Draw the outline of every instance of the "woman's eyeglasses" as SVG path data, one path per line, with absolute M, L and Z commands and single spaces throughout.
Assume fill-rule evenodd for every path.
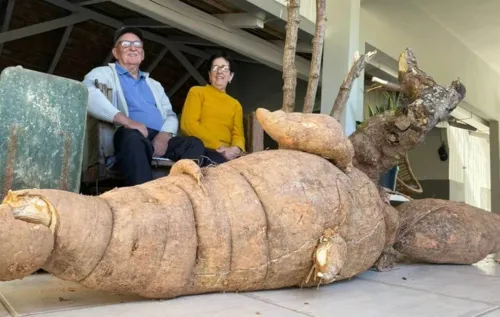
M 137 48 L 142 48 L 143 46 L 143 42 L 141 41 L 133 41 L 123 40 L 118 43 L 122 48 L 131 48 L 129 47 L 133 46 Z
M 213 65 L 211 68 L 211 72 L 216 72 L 220 70 L 221 72 L 225 72 L 225 73 L 230 71 L 230 67 L 226 65 L 218 66 L 220 65 Z

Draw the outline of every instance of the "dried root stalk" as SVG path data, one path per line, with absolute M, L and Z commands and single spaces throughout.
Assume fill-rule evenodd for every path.
M 440 121 L 447 120 L 450 114 L 465 96 L 465 88 L 458 80 L 451 83 L 449 87 L 440 86 L 429 76 L 419 69 L 415 57 L 409 48 L 401 54 L 399 61 L 399 78 L 401 90 L 403 95 L 401 108 L 395 111 L 388 111 L 368 119 L 349 137 L 355 149 L 355 154 L 353 164 L 368 175 L 374 182 L 378 182 L 380 175 L 397 164 L 398 160 L 410 150 L 423 143 L 426 135 Z
M 361 73 L 364 69 L 369 61 L 376 53 L 376 51 L 372 51 L 360 56 L 358 52 L 355 56 L 354 61 L 340 88 L 337 96 L 331 111 L 330 115 L 336 119 L 339 120 L 342 113 L 346 105 L 355 79 L 359 77 Z

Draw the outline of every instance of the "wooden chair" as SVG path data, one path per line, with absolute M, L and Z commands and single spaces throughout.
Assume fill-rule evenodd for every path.
M 83 185 L 90 189 L 95 183 L 95 188 L 92 192 L 102 192 L 98 188 L 99 182 L 104 183 L 109 183 L 112 188 L 123 181 L 123 177 L 116 169 L 114 165 L 115 161 L 113 139 L 115 128 L 114 124 L 99 120 L 87 115 L 86 139 L 87 159 L 83 170 L 82 181 Z M 157 178 L 168 175 L 170 169 L 174 162 L 168 159 L 154 157 L 151 164 L 153 168 L 153 178 Z M 96 79 L 95 85 L 112 103 L 113 97 L 113 91 L 105 85 L 100 83 Z
M 111 188 L 115 187 L 123 181 L 123 177 L 114 168 L 114 156 L 113 137 L 115 130 L 115 126 L 110 123 L 101 121 L 89 116 L 87 118 L 86 144 L 87 150 L 87 160 L 83 170 L 82 183 L 92 194 L 97 194 Z M 256 118 L 255 112 L 251 112 L 246 118 L 246 141 L 247 153 L 251 153 L 264 150 L 264 132 Z M 153 158 L 152 162 L 153 172 L 153 178 L 166 176 L 174 162 L 170 160 L 161 158 Z M 113 97 L 112 89 L 96 81 L 95 85 L 112 103 Z
M 264 149 L 264 131 L 257 119 L 254 111 L 247 116 L 246 121 L 246 145 L 247 153 L 251 153 L 265 150 Z
M 400 159 L 398 163 L 399 171 L 398 170 L 396 190 L 397 191 L 407 195 L 417 194 L 421 194 L 423 192 L 423 188 L 416 177 L 413 172 L 409 160 L 407 152 L 405 156 Z

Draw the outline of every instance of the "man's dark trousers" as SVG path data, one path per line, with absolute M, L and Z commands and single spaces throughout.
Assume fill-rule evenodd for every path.
M 144 183 L 153 180 L 152 173 L 151 163 L 154 150 L 152 141 L 159 132 L 152 129 L 148 129 L 148 138 L 144 137 L 138 130 L 121 127 L 116 131 L 113 139 L 116 159 L 116 165 L 125 178 L 125 186 L 131 186 Z M 227 160 L 218 152 L 205 149 L 203 142 L 197 138 L 193 137 L 176 136 L 171 138 L 169 141 L 166 153 L 163 157 L 175 161 L 186 159 L 198 160 L 198 164 L 202 167 L 206 166 L 212 163 L 222 164 Z

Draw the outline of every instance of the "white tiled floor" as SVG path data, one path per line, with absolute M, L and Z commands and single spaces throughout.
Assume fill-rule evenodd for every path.
M 101 316 L 106 317 L 114 316 L 133 317 L 180 316 L 185 317 L 204 316 L 232 317 L 237 316 L 277 316 L 290 317 L 317 316 L 356 317 L 382 316 L 386 317 L 399 316 L 473 316 L 500 317 L 500 266 L 490 258 L 472 266 L 400 265 L 390 272 L 380 273 L 369 271 L 354 279 L 312 289 L 289 289 L 243 293 L 211 294 L 182 297 L 170 300 L 146 300 L 135 297 L 91 291 L 73 283 L 64 282 L 46 274 L 37 274 L 22 280 L 0 283 L 0 295 L 6 305 L 14 312 L 14 316 L 65 317 Z M 0 317 L 11 315 L 0 305 Z
M 478 302 L 491 303 L 500 305 L 500 273 L 497 277 L 455 271 L 433 266 L 407 266 L 394 271 L 378 274 L 375 272 L 368 272 L 362 275 L 361 278 L 372 281 L 413 289 L 420 290 L 462 299 L 472 300 Z
M 500 308 L 499 308 L 495 309 L 496 310 L 490 312 L 480 316 L 489 317 L 500 317 Z
M 9 317 L 11 316 L 7 310 L 1 305 L 0 306 L 0 317 Z
M 99 306 L 129 301 L 131 300 L 140 301 L 145 300 L 135 296 L 127 296 L 111 294 L 89 290 L 75 283 L 68 282 L 55 278 L 48 274 L 35 274 L 24 279 L 0 283 L 0 293 L 17 314 L 21 316 L 51 311 L 65 310 L 99 305 Z
M 64 317 L 68 316 L 75 317 L 93 316 L 106 317 L 116 316 L 125 317 L 155 317 L 159 316 L 164 317 L 170 317 L 179 316 L 186 317 L 211 316 L 224 317 L 247 316 L 271 316 L 294 317 L 303 317 L 307 315 L 287 309 L 255 299 L 237 294 L 209 294 L 202 296 L 186 297 L 165 301 L 154 301 L 150 302 L 146 305 L 143 303 L 133 303 L 115 304 L 104 307 L 95 307 L 68 312 L 64 311 L 40 315 L 39 317 Z
M 493 305 L 458 299 L 437 294 L 374 282 L 357 279 L 340 283 L 335 287 L 329 286 L 323 288 L 298 291 L 279 291 L 256 293 L 256 297 L 282 306 L 306 313 L 312 316 L 346 316 L 350 317 L 359 316 L 438 316 L 442 317 L 449 316 L 458 316 L 462 315 L 473 316 L 493 308 Z M 305 301 L 309 305 L 304 305 Z

